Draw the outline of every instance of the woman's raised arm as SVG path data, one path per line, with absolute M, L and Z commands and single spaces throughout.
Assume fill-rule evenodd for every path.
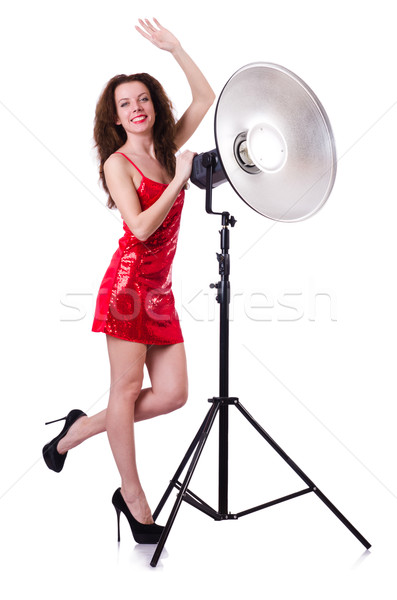
M 155 27 L 147 18 L 145 21 L 139 20 L 141 27 L 136 26 L 137 31 L 144 37 L 150 41 L 157 47 L 171 53 L 183 71 L 186 77 L 190 87 L 192 95 L 192 101 L 190 105 L 177 123 L 175 142 L 178 149 L 185 144 L 195 131 L 215 99 L 215 94 L 205 77 L 198 67 L 187 53 L 182 47 L 179 41 L 170 31 L 165 28 L 154 18 Z

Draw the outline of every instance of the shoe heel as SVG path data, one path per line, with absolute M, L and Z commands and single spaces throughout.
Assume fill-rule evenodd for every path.
M 66 420 L 67 417 L 63 417 L 63 418 L 58 419 L 48 422 L 45 423 L 45 425 L 51 424 L 62 421 Z
M 121 510 L 119 508 L 115 507 L 117 518 L 117 522 L 118 538 L 118 542 L 120 542 L 120 516 Z

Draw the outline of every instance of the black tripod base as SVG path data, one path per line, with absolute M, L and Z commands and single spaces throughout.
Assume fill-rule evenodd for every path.
M 233 520 L 291 499 L 313 492 L 368 550 L 372 546 L 360 533 L 330 501 L 298 466 L 255 420 L 241 404 L 237 398 L 211 398 L 212 405 L 198 431 L 182 461 L 170 482 L 153 515 L 156 520 L 174 488 L 179 490 L 177 497 L 153 556 L 150 564 L 152 568 L 156 566 L 180 507 L 184 501 L 217 521 L 226 520 Z M 228 406 L 235 406 L 239 411 L 278 454 L 303 481 L 308 486 L 299 491 L 237 513 L 233 514 L 224 509 L 227 505 L 227 478 L 222 480 L 220 472 L 219 510 L 215 510 L 195 494 L 188 489 L 191 480 L 216 417 L 219 411 L 226 413 L 226 422 Z M 187 465 L 187 470 L 183 482 L 178 481 Z M 227 439 L 220 439 L 220 447 L 227 445 Z M 222 424 L 219 432 L 222 437 Z M 222 419 L 225 420 L 225 413 Z

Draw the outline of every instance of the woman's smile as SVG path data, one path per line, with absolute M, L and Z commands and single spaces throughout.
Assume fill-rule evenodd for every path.
M 131 122 L 135 124 L 139 124 L 144 122 L 147 118 L 147 116 L 145 115 L 139 115 L 131 119 Z

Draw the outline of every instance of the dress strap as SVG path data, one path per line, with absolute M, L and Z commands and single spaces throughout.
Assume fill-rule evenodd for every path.
M 128 156 L 121 152 L 115 152 L 115 154 L 120 154 L 126 158 L 135 168 L 140 174 L 143 177 L 145 177 L 143 173 L 140 170 L 133 162 Z

